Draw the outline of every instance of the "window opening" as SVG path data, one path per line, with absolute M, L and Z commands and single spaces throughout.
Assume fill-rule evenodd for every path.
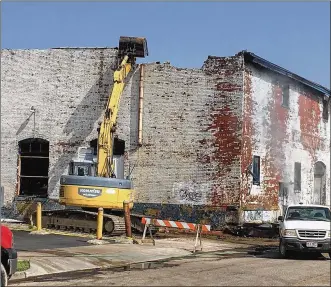
M 49 158 L 49 142 L 43 139 L 35 138 L 26 139 L 19 142 L 18 163 L 18 186 L 17 191 L 19 196 L 25 196 L 48 197 L 48 180 Z
M 260 157 L 258 156 L 253 156 L 253 172 L 252 170 L 253 176 L 253 185 L 260 185 Z
M 289 106 L 289 85 L 287 84 L 282 86 L 282 106 L 288 108 Z
M 324 120 L 328 120 L 329 112 L 329 104 L 327 100 L 323 100 L 323 114 L 322 112 L 323 116 L 322 114 Z

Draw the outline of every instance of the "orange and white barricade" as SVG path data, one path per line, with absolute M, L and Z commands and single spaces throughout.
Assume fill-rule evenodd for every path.
M 142 241 L 143 242 L 146 236 L 147 228 L 149 229 L 150 236 L 153 241 L 153 245 L 155 245 L 155 241 L 152 235 L 151 229 L 150 228 L 151 226 L 160 227 L 164 227 L 182 229 L 191 230 L 196 231 L 196 237 L 195 241 L 194 250 L 195 253 L 198 246 L 198 241 L 200 241 L 200 247 L 202 251 L 202 240 L 201 235 L 202 231 L 208 231 L 212 230 L 210 225 L 202 224 L 189 223 L 180 221 L 176 221 L 157 219 L 142 217 L 142 222 L 145 226 L 143 234 Z

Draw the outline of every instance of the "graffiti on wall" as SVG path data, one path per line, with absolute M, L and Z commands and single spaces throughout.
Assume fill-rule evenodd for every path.
M 201 204 L 205 203 L 206 199 L 206 194 L 208 189 L 208 185 L 206 184 L 199 184 L 192 182 L 179 182 L 181 183 L 176 183 L 173 185 L 172 194 L 172 198 L 177 202 L 181 204 Z

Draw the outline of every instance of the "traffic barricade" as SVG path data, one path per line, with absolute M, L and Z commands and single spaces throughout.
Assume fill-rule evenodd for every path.
M 149 230 L 149 233 L 154 245 L 155 245 L 155 241 L 152 234 L 151 227 L 164 227 L 171 228 L 184 229 L 189 230 L 196 231 L 196 237 L 193 252 L 195 253 L 196 251 L 199 243 L 201 249 L 202 251 L 202 233 L 203 231 L 208 232 L 211 230 L 211 226 L 206 224 L 187 223 L 187 222 L 158 219 L 143 217 L 141 223 L 145 225 L 142 240 L 142 244 L 145 240 L 147 229 Z

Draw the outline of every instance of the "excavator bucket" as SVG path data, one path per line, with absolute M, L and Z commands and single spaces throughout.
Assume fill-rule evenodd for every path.
M 144 58 L 146 56 L 148 56 L 148 52 L 147 43 L 146 39 L 141 37 L 133 37 L 121 36 L 119 42 L 119 48 L 118 52 L 119 56 L 125 56 L 125 55 Z

